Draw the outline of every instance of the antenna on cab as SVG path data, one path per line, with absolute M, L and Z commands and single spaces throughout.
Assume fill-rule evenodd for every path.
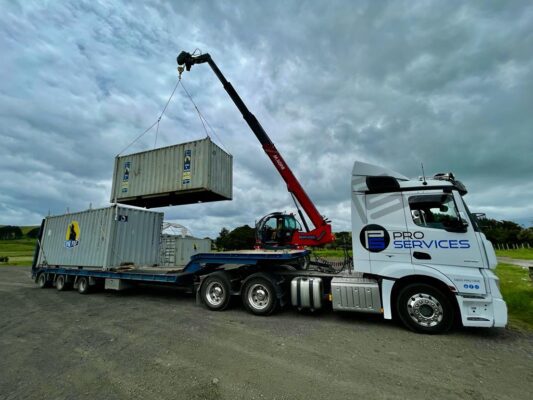
M 428 184 L 426 180 L 424 169 L 423 163 L 421 162 L 422 175 L 423 181 L 423 185 L 427 185 Z

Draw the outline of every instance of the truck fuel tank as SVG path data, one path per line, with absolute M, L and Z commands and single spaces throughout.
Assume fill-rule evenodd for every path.
M 297 277 L 291 280 L 291 303 L 299 309 L 306 309 L 317 310 L 322 308 L 322 303 L 323 283 L 321 278 L 317 277 Z

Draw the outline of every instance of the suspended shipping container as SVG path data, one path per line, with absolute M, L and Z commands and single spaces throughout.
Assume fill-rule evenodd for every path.
M 76 213 L 47 217 L 44 224 L 40 250 L 38 257 L 38 265 L 86 267 L 105 269 L 131 263 L 138 265 L 155 265 L 159 262 L 161 234 L 163 219 L 163 213 L 114 205 L 108 208 L 94 209 Z
M 111 200 L 113 202 L 149 208 L 225 200 L 232 200 L 232 156 L 225 152 L 208 138 L 204 139 L 138 153 L 116 157 L 115 161 Z
M 211 252 L 211 239 L 201 239 L 188 236 L 182 237 L 184 236 L 171 235 L 163 234 L 161 242 L 161 259 L 160 264 L 164 266 L 185 266 L 193 255 L 203 253 L 207 253 Z

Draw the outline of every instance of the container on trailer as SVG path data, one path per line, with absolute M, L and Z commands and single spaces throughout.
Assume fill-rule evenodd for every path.
M 159 261 L 161 233 L 163 220 L 163 213 L 138 209 L 116 205 L 107 208 L 93 209 L 75 213 L 47 217 L 44 222 L 41 246 L 38 257 L 38 265 L 101 268 L 105 269 L 131 263 L 138 265 L 156 265 Z
M 138 153 L 116 157 L 115 162 L 111 198 L 111 202 L 115 202 L 149 208 L 225 200 L 232 200 L 232 156 L 225 152 L 208 138 Z
M 205 239 L 201 239 L 190 236 L 182 236 L 163 234 L 161 242 L 161 255 L 160 264 L 166 266 L 185 266 L 190 260 L 193 255 L 203 253 L 207 253 L 211 252 L 211 240 L 207 238 Z

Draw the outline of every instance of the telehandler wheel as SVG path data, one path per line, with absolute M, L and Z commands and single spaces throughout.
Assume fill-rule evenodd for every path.
M 434 334 L 446 332 L 452 327 L 454 320 L 454 308 L 449 297 L 436 287 L 425 284 L 411 284 L 402 289 L 398 295 L 396 304 L 399 317 L 405 326 L 414 331 L 420 333 Z
M 210 310 L 215 311 L 221 311 L 227 308 L 230 302 L 231 294 L 231 284 L 227 275 L 223 272 L 216 272 L 206 277 L 202 284 L 200 292 L 203 304 Z
M 257 315 L 266 316 L 271 314 L 277 309 L 278 301 L 276 290 L 273 284 L 269 279 L 262 277 L 250 278 L 245 284 L 242 291 L 242 301 L 246 309 L 253 314 Z
M 90 280 L 86 277 L 80 277 L 78 280 L 78 292 L 81 294 L 88 294 L 90 290 L 89 281 Z
M 48 288 L 50 285 L 50 283 L 47 278 L 45 273 L 40 273 L 37 277 L 36 281 L 37 285 L 41 288 Z
M 67 279 L 65 275 L 59 275 L 56 277 L 55 286 L 58 291 L 62 291 L 67 290 Z

